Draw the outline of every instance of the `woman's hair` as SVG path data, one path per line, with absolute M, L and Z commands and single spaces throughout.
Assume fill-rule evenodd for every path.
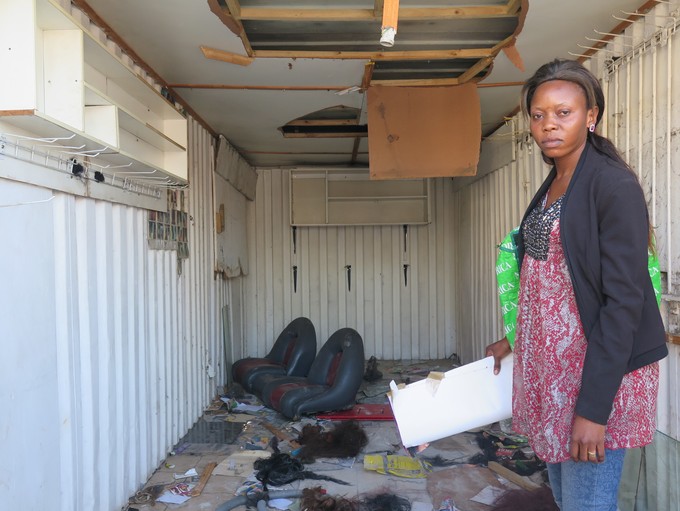
M 601 85 L 595 76 L 579 62 L 566 59 L 556 59 L 541 66 L 525 83 L 522 89 L 521 100 L 521 108 L 525 115 L 530 116 L 531 103 L 538 87 L 542 84 L 550 81 L 559 80 L 570 82 L 576 84 L 583 90 L 586 100 L 587 109 L 598 107 L 596 126 L 601 122 L 605 108 L 605 100 Z M 621 156 L 617 149 L 611 141 L 595 132 L 588 131 L 588 140 L 597 151 L 617 162 L 634 174 L 633 170 Z M 648 248 L 654 252 L 653 229 L 650 223 L 648 241 Z M 542 154 L 544 161 L 551 165 L 555 164 L 554 160 Z

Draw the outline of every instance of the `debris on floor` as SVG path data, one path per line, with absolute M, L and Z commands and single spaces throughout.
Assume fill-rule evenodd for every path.
M 412 363 L 382 362 L 379 371 L 377 359 L 371 367 L 383 377 L 365 379 L 357 395 L 357 404 L 350 409 L 307 416 L 295 422 L 261 405 L 257 398 L 235 385 L 212 403 L 190 431 L 181 438 L 144 487 L 129 499 L 128 511 L 223 511 L 261 505 L 294 511 L 490 511 L 516 509 L 527 511 L 554 511 L 554 507 L 530 507 L 553 498 L 545 483 L 545 464 L 536 458 L 525 438 L 496 423 L 483 428 L 440 439 L 418 449 L 404 449 L 385 394 L 390 379 L 418 381 L 432 371 L 451 369 L 452 360 Z M 512 504 L 528 500 L 530 504 Z

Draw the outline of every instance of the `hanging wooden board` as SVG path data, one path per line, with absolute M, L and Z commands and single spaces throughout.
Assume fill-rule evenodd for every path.
M 475 175 L 479 158 L 481 134 L 480 102 L 475 82 L 462 85 L 447 87 L 405 87 L 375 86 L 368 89 L 367 93 L 370 179 L 394 179 Z

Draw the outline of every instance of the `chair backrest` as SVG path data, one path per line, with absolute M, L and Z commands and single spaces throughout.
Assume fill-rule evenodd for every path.
M 313 323 L 307 317 L 299 317 L 290 322 L 282 331 L 276 340 L 271 350 L 265 357 L 281 365 L 285 368 L 288 375 L 300 376 L 306 376 L 308 370 L 313 361 L 316 354 L 316 332 Z
M 318 353 L 309 371 L 308 379 L 310 383 L 316 384 L 327 385 L 332 387 L 343 381 L 361 381 L 364 369 L 364 351 L 363 340 L 357 331 L 351 328 L 341 328 L 332 334 Z

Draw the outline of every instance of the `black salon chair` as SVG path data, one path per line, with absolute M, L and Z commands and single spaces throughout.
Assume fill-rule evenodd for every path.
M 232 366 L 232 376 L 234 381 L 238 383 L 248 392 L 253 392 L 252 383 L 259 375 L 287 376 L 303 377 L 307 375 L 316 355 L 316 331 L 311 321 L 305 317 L 299 317 L 290 322 L 279 335 L 269 353 L 262 358 L 246 358 L 236 361 Z
M 307 377 L 282 377 L 263 375 L 256 378 L 254 382 L 254 388 L 262 388 L 258 395 L 267 406 L 280 412 L 288 418 L 297 419 L 303 414 L 324 411 L 332 411 L 350 408 L 356 403 L 356 394 L 362 382 L 364 367 L 364 350 L 363 341 L 358 332 L 350 328 L 342 328 L 335 332 L 321 348 L 310 369 Z

